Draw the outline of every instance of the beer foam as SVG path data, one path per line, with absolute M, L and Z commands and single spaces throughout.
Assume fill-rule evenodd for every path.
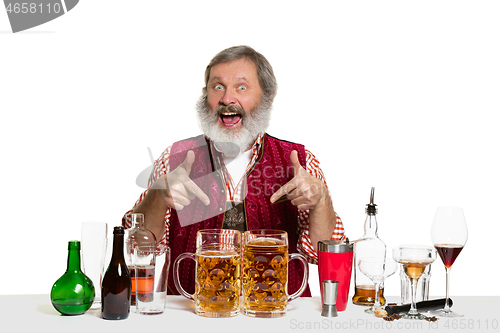
M 284 241 L 276 239 L 270 238 L 257 238 L 248 242 L 247 245 L 260 246 L 282 246 L 286 245 Z
M 221 258 L 234 257 L 235 255 L 239 255 L 236 251 L 230 250 L 225 251 L 223 250 L 212 250 L 208 251 L 201 251 L 198 253 L 198 257 L 199 256 L 210 258 L 216 258 L 214 257 Z

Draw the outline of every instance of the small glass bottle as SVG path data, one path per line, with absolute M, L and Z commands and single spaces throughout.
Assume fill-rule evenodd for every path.
M 355 293 L 352 299 L 353 303 L 357 305 L 372 306 L 375 301 L 375 284 L 359 270 L 358 263 L 359 260 L 364 257 L 371 257 L 386 258 L 386 244 L 379 238 L 377 233 L 378 227 L 376 216 L 377 212 L 377 206 L 374 202 L 374 187 L 371 188 L 370 202 L 366 207 L 366 216 L 364 228 L 364 233 L 363 237 L 354 242 L 354 267 Z M 386 304 L 386 300 L 383 294 L 384 288 L 382 284 L 379 291 L 380 303 L 382 305 Z
M 129 271 L 125 262 L 124 253 L 124 236 L 125 232 L 123 226 L 115 226 L 113 233 L 113 251 L 110 263 L 104 276 L 102 281 L 101 294 L 101 310 L 103 319 L 116 320 L 124 319 L 128 318 L 130 311 L 131 293 L 132 289 Z
M 85 313 L 91 306 L 95 297 L 95 289 L 92 281 L 82 272 L 80 262 L 80 241 L 69 241 L 68 248 L 67 270 L 53 285 L 50 296 L 52 304 L 57 311 L 64 315 L 79 315 Z
M 131 300 L 131 305 L 134 306 L 136 305 L 136 294 L 135 271 L 135 265 L 132 258 L 134 249 L 136 246 L 155 248 L 156 246 L 156 239 L 153 233 L 144 227 L 144 215 L 141 213 L 132 213 L 131 216 L 132 223 L 132 227 L 126 230 L 125 241 L 125 260 L 131 276 L 132 289 Z

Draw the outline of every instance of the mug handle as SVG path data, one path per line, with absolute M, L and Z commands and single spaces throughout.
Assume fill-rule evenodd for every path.
M 195 301 L 194 297 L 190 294 L 185 291 L 181 285 L 179 277 L 179 273 L 178 273 L 180 261 L 186 258 L 189 258 L 195 261 L 196 261 L 194 253 L 190 253 L 186 252 L 179 255 L 176 259 L 174 263 L 173 270 L 173 277 L 175 286 L 178 292 L 183 296 L 194 301 Z
M 304 273 L 302 283 L 299 289 L 293 294 L 288 297 L 288 302 L 290 302 L 298 297 L 302 294 L 305 289 L 307 281 L 308 281 L 309 273 L 309 268 L 307 260 L 302 254 L 296 253 L 292 253 L 290 254 L 289 255 L 289 261 L 295 259 L 297 259 L 301 261 L 303 265 L 304 269 Z

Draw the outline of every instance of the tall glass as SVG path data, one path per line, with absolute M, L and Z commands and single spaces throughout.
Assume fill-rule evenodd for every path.
M 103 222 L 83 222 L 81 225 L 81 241 L 82 263 L 82 270 L 93 282 L 95 289 L 95 298 L 91 309 L 101 308 L 101 285 L 105 267 L 105 261 L 107 245 L 107 223 Z
M 308 264 L 306 259 L 303 255 L 296 253 L 288 254 L 288 238 L 286 232 L 280 230 L 259 229 L 244 232 L 243 263 L 243 314 L 252 317 L 272 318 L 286 316 L 287 303 L 300 296 L 304 290 L 308 280 Z M 287 285 L 288 279 L 288 262 L 293 259 L 299 259 L 302 263 L 304 267 L 304 273 L 301 286 L 294 294 L 288 295 Z
M 416 303 L 429 300 L 430 279 L 432 274 L 431 275 L 432 264 L 429 264 L 420 278 L 417 287 L 417 292 Z M 401 295 L 400 304 L 407 304 L 411 302 L 410 294 L 411 290 L 411 283 L 409 279 L 404 272 L 403 264 L 400 264 L 400 273 L 401 291 Z
M 403 265 L 404 272 L 410 280 L 411 284 L 411 306 L 409 312 L 401 317 L 405 319 L 422 320 L 427 317 L 417 312 L 416 304 L 416 296 L 418 280 L 422 275 L 428 265 L 432 263 L 436 258 L 436 251 L 433 247 L 422 245 L 402 245 L 393 249 L 393 256 L 395 260 Z
M 431 314 L 443 317 L 461 317 L 464 316 L 450 310 L 449 301 L 449 278 L 451 267 L 467 241 L 468 235 L 467 227 L 462 209 L 457 207 L 438 207 L 434 219 L 431 230 L 431 235 L 432 241 L 445 266 L 446 272 L 446 301 L 444 309 L 432 311 Z

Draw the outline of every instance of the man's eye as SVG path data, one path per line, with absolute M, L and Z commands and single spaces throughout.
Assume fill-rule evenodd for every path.
M 243 86 L 238 87 L 238 89 L 242 91 L 243 91 L 247 89 L 247 87 Z
M 215 85 L 214 88 L 216 90 L 223 90 L 223 89 L 222 85 Z

